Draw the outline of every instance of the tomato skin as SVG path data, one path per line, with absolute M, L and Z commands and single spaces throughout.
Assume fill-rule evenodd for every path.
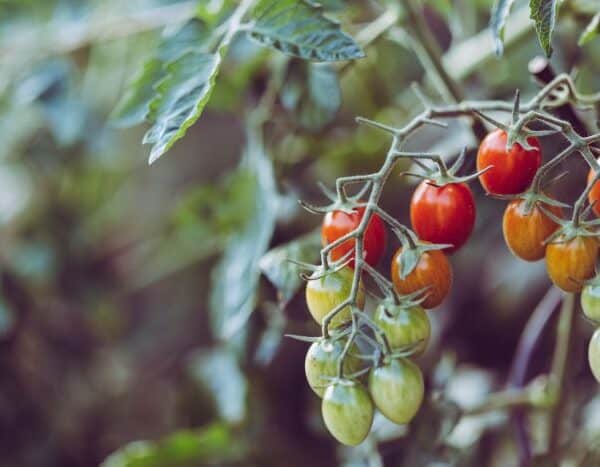
M 391 274 L 392 280 L 397 291 L 401 294 L 409 294 L 430 286 L 427 297 L 421 304 L 424 308 L 429 309 L 437 306 L 442 302 L 449 292 L 452 282 L 452 268 L 445 254 L 439 250 L 430 250 L 423 253 L 420 258 L 415 268 L 403 279 L 401 277 L 401 248 L 399 248 L 393 258 L 391 266 Z
M 583 286 L 582 282 L 594 276 L 595 272 L 595 265 L 598 254 L 598 243 L 595 238 L 578 236 L 565 242 L 559 238 L 557 241 L 549 244 L 546 249 L 546 255 L 547 271 L 553 283 L 566 292 L 578 292 L 582 290 Z
M 326 387 L 332 382 L 325 377 L 335 377 L 337 374 L 337 362 L 346 344 L 346 340 L 342 339 L 321 339 L 311 344 L 305 358 L 305 374 L 310 387 L 319 397 L 323 397 Z M 344 361 L 344 370 L 345 374 L 350 374 L 359 371 L 362 365 L 360 360 L 349 352 Z M 357 348 L 353 345 L 349 351 L 357 352 Z
M 321 324 L 326 315 L 333 309 L 347 299 L 351 292 L 354 272 L 350 267 L 345 267 L 338 271 L 330 273 L 323 277 L 316 279 L 311 279 L 307 282 L 306 291 L 306 300 L 309 311 L 317 323 Z M 351 310 L 348 305 L 336 315 L 329 324 L 333 327 L 337 327 L 351 320 Z M 357 295 L 357 306 L 361 309 L 364 305 L 365 297 L 364 286 L 361 280 Z M 311 277 L 316 277 L 322 275 L 322 271 L 318 270 L 313 273 Z
M 413 362 L 405 358 L 399 358 L 372 369 L 369 375 L 369 390 L 376 406 L 386 418 L 397 424 L 405 424 L 411 421 L 418 411 L 422 403 L 424 395 L 424 383 L 421 371 Z
M 478 177 L 486 192 L 493 194 L 518 194 L 524 192 L 530 185 L 537 171 L 541 165 L 542 159 L 539 140 L 533 136 L 526 139 L 533 150 L 526 150 L 518 143 L 514 143 L 510 151 L 506 151 L 507 133 L 503 130 L 498 129 L 489 133 L 481 142 L 477 156 L 477 170 L 480 171 L 490 166 L 494 166 Z
M 581 295 L 581 306 L 584 313 L 587 318 L 597 323 L 600 323 L 600 285 L 596 284 L 587 284 L 583 289 Z
M 592 373 L 597 381 L 600 383 L 600 327 L 594 333 L 589 343 L 588 350 L 588 360 Z
M 412 197 L 410 205 L 410 216 L 412 225 L 419 238 L 432 243 L 454 245 L 444 251 L 450 253 L 456 251 L 467 241 L 475 225 L 476 211 L 474 197 L 468 185 L 461 183 L 452 183 L 441 186 L 432 185 L 430 181 L 424 180 L 419 184 Z
M 421 306 L 404 307 L 400 306 L 396 306 L 392 307 L 381 304 L 375 309 L 373 320 L 384 333 L 392 350 L 411 345 L 421 341 L 415 351 L 416 355 L 422 353 L 426 348 L 430 337 L 431 327 L 427 314 Z
M 600 182 L 597 181 L 592 188 L 588 195 L 589 204 L 593 204 L 593 210 L 596 216 L 600 217 Z M 591 168 L 588 174 L 587 183 L 591 183 L 595 175 L 594 171 Z
M 351 446 L 355 446 L 361 443 L 367 437 L 373 421 L 374 413 L 373 403 L 365 387 L 359 383 L 354 381 L 345 380 L 336 382 L 328 386 L 324 394 L 322 402 L 322 415 L 326 426 L 332 435 L 341 443 Z
M 364 214 L 365 207 L 358 207 L 350 214 L 340 211 L 332 211 L 327 213 L 323 220 L 321 235 L 323 247 L 339 238 L 351 232 L 357 228 Z M 363 242 L 363 249 L 365 256 L 365 260 L 370 266 L 375 266 L 384 254 L 386 242 L 386 232 L 384 222 L 375 212 L 371 218 L 364 233 Z M 337 260 L 343 257 L 350 251 L 354 249 L 355 243 L 355 239 L 350 239 L 332 250 L 330 256 L 333 261 Z M 354 262 L 352 259 L 349 266 L 354 267 Z
M 525 209 L 526 201 L 522 199 L 514 199 L 507 206 L 503 218 L 503 232 L 506 243 L 512 253 L 517 257 L 526 261 L 537 261 L 543 259 L 545 255 L 546 247 L 544 241 L 552 235 L 560 226 L 556 223 L 545 214 L 536 203 L 533 207 L 529 215 L 525 215 Z M 562 209 L 556 206 L 544 204 L 544 208 L 559 217 L 562 217 Z

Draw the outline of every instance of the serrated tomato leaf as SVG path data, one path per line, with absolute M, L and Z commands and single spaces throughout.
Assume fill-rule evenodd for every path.
M 290 55 L 313 61 L 330 61 L 351 60 L 361 58 L 365 55 L 356 42 L 348 35 L 342 31 L 338 23 L 324 16 L 322 8 L 316 5 L 303 0 L 260 0 L 252 12 L 252 23 L 249 31 L 250 37 L 264 45 L 272 47 Z
M 282 245 L 271 250 L 261 258 L 259 265 L 261 270 L 271 283 L 276 287 L 280 301 L 285 304 L 292 298 L 303 285 L 303 281 L 300 276 L 302 269 L 296 264 L 290 261 L 291 260 L 307 263 L 313 263 L 318 260 L 319 253 L 321 245 L 320 232 L 315 231 Z
M 507 19 L 514 1 L 515 0 L 496 0 L 493 6 L 490 19 L 490 28 L 494 42 L 495 49 L 497 55 L 502 55 L 503 51 L 503 41 L 504 31 Z
M 254 127 L 247 130 L 247 144 L 241 168 L 254 176 L 256 181 L 253 203 L 253 213 L 243 228 L 231 238 L 218 265 L 213 272 L 210 305 L 212 329 L 216 337 L 224 340 L 229 339 L 241 329 L 255 308 L 255 297 L 260 275 L 259 262 L 268 247 L 274 230 L 279 200 L 271 161 L 265 152 L 261 134 Z
M 547 56 L 551 56 L 552 50 L 551 41 L 556 21 L 556 17 L 558 5 L 558 0 L 530 0 L 530 17 L 535 23 L 535 27 L 539 42 Z
M 583 32 L 580 37 L 578 42 L 581 47 L 586 44 L 592 40 L 600 34 L 600 12 L 598 12 L 592 19 Z

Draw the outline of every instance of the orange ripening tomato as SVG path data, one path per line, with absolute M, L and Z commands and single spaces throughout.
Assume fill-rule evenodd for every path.
M 412 226 L 420 239 L 433 243 L 454 245 L 444 251 L 448 253 L 456 251 L 467 241 L 474 227 L 476 214 L 474 198 L 470 188 L 465 183 L 451 183 L 441 186 L 435 186 L 429 181 L 425 180 L 419 184 L 412 197 L 410 205 L 410 215 Z
M 597 181 L 589 193 L 588 198 L 590 204 L 593 204 L 593 210 L 596 215 L 600 217 L 600 182 Z M 595 174 L 591 168 L 588 174 L 587 183 L 591 183 Z
M 517 257 L 527 261 L 536 261 L 544 258 L 546 247 L 544 241 L 550 237 L 560 226 L 542 211 L 536 203 L 529 214 L 525 213 L 526 200 L 518 199 L 512 201 L 508 204 L 503 217 L 503 232 L 506 243 L 513 254 Z M 544 204 L 544 208 L 558 217 L 562 216 L 562 209 L 556 206 Z
M 488 134 L 481 143 L 477 155 L 477 170 L 480 171 L 490 166 L 494 166 L 478 177 L 483 187 L 488 193 L 501 195 L 522 193 L 528 188 L 541 164 L 542 158 L 539 140 L 534 137 L 527 138 L 528 144 L 534 148 L 526 151 L 518 142 L 514 144 L 508 152 L 506 147 L 507 141 L 507 133 L 503 130 L 498 129 Z
M 324 246 L 351 232 L 356 229 L 362 220 L 365 209 L 364 207 L 359 207 L 350 214 L 340 211 L 331 211 L 326 214 L 323 221 L 321 234 L 322 242 Z M 377 214 L 373 214 L 364 233 L 363 242 L 363 247 L 365 255 L 365 260 L 369 265 L 374 266 L 379 262 L 385 250 L 386 238 L 386 232 L 384 224 L 382 220 Z M 335 261 L 343 257 L 350 251 L 354 249 L 355 243 L 355 239 L 351 239 L 334 248 L 331 252 L 331 259 Z M 355 261 L 351 261 L 349 265 L 353 267 Z
M 578 236 L 571 239 L 564 241 L 560 237 L 554 242 L 547 245 L 546 252 L 547 271 L 553 283 L 564 291 L 573 293 L 581 291 L 583 287 L 583 282 L 593 277 L 595 273 L 595 266 L 599 248 L 596 238 Z
M 444 299 L 447 295 L 450 289 L 452 281 L 452 268 L 445 254 L 439 250 L 430 250 L 423 253 L 420 258 L 415 268 L 403 279 L 401 277 L 401 248 L 399 248 L 395 254 L 391 266 L 391 275 L 393 283 L 397 291 L 401 294 L 409 294 L 429 286 L 426 299 L 420 304 L 425 308 L 429 309 L 438 306 Z

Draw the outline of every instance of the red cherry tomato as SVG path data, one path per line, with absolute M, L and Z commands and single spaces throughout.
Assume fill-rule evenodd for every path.
M 410 215 L 413 228 L 421 239 L 432 243 L 449 244 L 454 246 L 445 250 L 449 253 L 455 251 L 465 243 L 473 230 L 476 214 L 474 198 L 470 189 L 465 183 L 452 183 L 442 186 L 436 186 L 427 181 L 423 181 L 417 188 L 412 197 L 410 205 Z
M 590 204 L 593 204 L 593 210 L 596 215 L 600 217 L 600 182 L 596 182 L 593 187 L 589 193 L 588 197 Z M 595 173 L 591 168 L 588 174 L 587 184 L 591 183 Z
M 323 221 L 321 235 L 324 246 L 349 233 L 357 228 L 363 216 L 365 209 L 364 207 L 358 207 L 350 214 L 340 211 L 331 211 L 326 214 Z M 386 230 L 383 222 L 377 214 L 373 214 L 365 231 L 363 239 L 363 247 L 365 254 L 365 260 L 369 265 L 374 266 L 378 263 L 384 253 L 386 240 Z M 335 248 L 331 251 L 331 259 L 335 261 L 346 255 L 349 251 L 354 249 L 355 239 L 350 239 Z M 349 264 L 353 267 L 354 261 Z
M 516 142 L 508 152 L 506 148 L 507 134 L 504 130 L 498 129 L 488 134 L 480 144 L 477 157 L 477 168 L 479 172 L 489 166 L 494 166 L 478 177 L 483 187 L 488 193 L 497 194 L 516 194 L 524 192 L 530 185 L 542 161 L 539 141 L 534 137 L 530 137 L 527 141 L 533 150 L 526 150 Z

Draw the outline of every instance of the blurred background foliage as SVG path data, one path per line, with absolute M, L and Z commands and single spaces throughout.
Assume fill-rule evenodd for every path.
M 312 64 L 262 48 L 242 36 L 234 41 L 203 117 L 166 156 L 148 168 L 147 147 L 140 144 L 145 125 L 125 130 L 112 126 L 109 116 L 143 61 L 155 51 L 163 27 L 173 27 L 195 14 L 207 23 L 216 22 L 236 1 L 162 2 L 155 0 L 0 0 L 0 451 L 0 466 L 102 466 L 106 467 L 257 466 L 504 466 L 516 463 L 508 414 L 500 412 L 458 419 L 457 406 L 474 405 L 505 382 L 517 341 L 531 311 L 549 285 L 542 265 L 519 262 L 510 255 L 501 238 L 502 203 L 485 198 L 476 184 L 479 217 L 470 245 L 452 258 L 456 273 L 452 296 L 432 317 L 434 329 L 432 344 L 419 363 L 426 373 L 430 394 L 436 388 L 444 397 L 428 402 L 410 428 L 394 426 L 377 417 L 373 436 L 357 449 L 341 448 L 323 431 L 318 402 L 303 379 L 305 344 L 282 337 L 284 333 L 317 334 L 305 307 L 297 268 L 285 260 L 317 261 L 320 219 L 301 210 L 295 200 L 323 201 L 316 182 L 331 186 L 337 176 L 377 169 L 389 144 L 386 135 L 354 123 L 357 114 L 396 126 L 406 122 L 420 106 L 409 85 L 419 80 L 433 100 L 442 101 L 435 78 L 425 72 L 411 46 L 411 27 L 401 15 L 397 25 L 365 48 L 367 57 L 349 64 Z M 541 51 L 525 10 L 518 4 L 508 23 L 505 56 L 496 58 L 487 27 L 492 0 L 422 1 L 425 19 L 439 42 L 447 69 L 470 98 L 511 98 L 516 87 L 527 97 L 538 89 L 527 70 L 528 62 Z M 564 445 L 575 465 L 599 466 L 600 397 L 585 364 L 584 347 L 592 328 L 581 321 L 569 370 L 572 380 L 564 422 L 569 436 Z M 600 39 L 578 47 L 578 37 L 598 8 L 595 0 L 564 1 L 554 40 L 553 67 L 558 71 L 578 70 L 581 91 L 597 90 L 600 71 Z M 329 0 L 320 2 L 360 42 L 372 21 L 385 13 L 385 2 Z M 418 133 L 410 146 L 454 157 L 462 147 L 476 144 L 466 121 L 456 121 L 449 129 Z M 412 181 L 395 175 L 388 182 L 382 205 L 406 222 Z M 256 106 L 274 75 L 283 80 L 261 135 L 245 119 Z M 579 191 L 586 172 L 583 162 L 573 159 L 568 167 L 571 177 L 556 186 L 556 195 L 568 202 Z M 553 344 L 550 332 L 536 355 L 531 376 L 547 369 Z M 528 419 L 536 443 L 536 428 L 548 422 L 543 412 Z M 547 138 L 546 154 L 556 154 L 560 143 Z M 381 269 L 387 273 L 392 246 Z

